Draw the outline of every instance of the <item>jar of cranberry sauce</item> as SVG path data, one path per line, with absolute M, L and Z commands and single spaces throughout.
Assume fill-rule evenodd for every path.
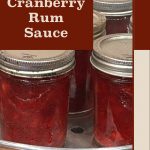
M 90 112 L 93 108 L 93 101 L 89 98 L 90 84 L 91 75 L 90 74 L 91 70 L 90 65 L 90 59 L 91 51 L 89 50 L 76 50 L 75 52 L 76 64 L 74 72 L 72 77 L 71 84 L 71 90 L 69 108 L 70 106 L 69 113 L 71 115 L 84 114 Z M 105 30 L 106 18 L 104 15 L 100 15 L 99 13 L 95 11 L 93 14 L 93 27 L 94 29 L 93 34 L 93 38 L 95 39 L 105 34 Z
M 106 24 L 106 34 L 123 33 L 128 33 L 128 29 L 130 20 L 130 17 L 132 13 L 132 0 L 94 0 L 94 9 L 105 15 L 107 19 Z
M 94 84 L 95 108 L 95 140 L 99 145 L 108 147 L 111 146 L 119 146 L 132 144 L 133 140 L 133 90 L 132 67 L 132 38 L 130 34 L 111 34 L 113 35 L 108 35 L 99 39 L 95 41 L 94 46 L 94 50 L 91 57 L 91 63 L 93 67 L 94 79 L 93 78 Z
M 56 147 L 63 147 L 66 135 L 67 127 L 68 101 L 69 97 L 70 79 L 71 73 L 74 66 L 74 51 L 70 50 L 8 50 L 2 50 L 0 56 L 0 77 L 2 78 L 2 82 L 0 86 L 0 90 L 2 94 L 2 106 L 1 129 L 2 139 L 5 140 L 22 143 L 36 145 Z

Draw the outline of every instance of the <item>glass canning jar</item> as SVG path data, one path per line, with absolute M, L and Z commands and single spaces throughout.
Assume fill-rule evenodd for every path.
M 76 64 L 75 68 L 71 81 L 71 89 L 69 107 L 70 107 L 69 110 L 70 115 L 83 114 L 89 112 L 93 109 L 93 103 L 91 99 L 89 98 L 90 84 L 90 75 L 91 70 L 90 65 L 90 59 L 91 51 L 89 50 L 76 50 L 75 53 Z M 93 38 L 95 39 L 100 37 L 104 35 L 105 33 L 106 17 L 103 15 L 101 15 L 95 11 L 93 14 Z
M 111 146 L 116 146 L 127 145 L 132 144 L 133 140 L 133 90 L 132 67 L 132 38 L 130 34 L 114 34 L 108 35 L 99 39 L 95 41 L 94 45 L 94 49 L 91 58 L 91 63 L 93 67 L 93 73 L 95 105 L 95 140 L 99 145 L 108 147 Z
M 74 58 L 74 51 L 70 50 L 19 50 L 2 50 L 0 56 L 0 76 L 2 80 L 0 87 L 0 90 L 2 94 L 1 119 L 1 134 L 3 140 L 5 140 L 22 143 L 34 145 L 62 147 L 64 144 L 67 129 L 67 125 L 68 103 L 69 98 L 70 78 L 72 70 L 74 66 L 75 59 Z
M 100 13 L 105 15 L 107 19 L 106 24 L 106 34 L 123 33 L 128 33 L 128 29 L 130 20 L 130 17 L 132 13 L 132 0 L 94 0 L 94 9 L 98 11 Z

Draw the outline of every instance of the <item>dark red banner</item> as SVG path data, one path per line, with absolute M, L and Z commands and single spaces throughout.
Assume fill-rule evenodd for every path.
M 92 0 L 33 0 L 0 0 L 0 15 L 1 21 L 0 30 L 1 36 L 0 49 L 78 49 L 89 50 L 93 48 L 93 11 Z
M 149 13 L 150 9 L 150 0 L 134 0 L 133 5 L 134 5 L 133 16 L 134 14 L 133 21 L 133 35 L 134 33 L 133 38 L 134 38 L 133 45 L 135 46 L 133 46 L 135 50 L 145 50 L 150 49 L 150 11 Z

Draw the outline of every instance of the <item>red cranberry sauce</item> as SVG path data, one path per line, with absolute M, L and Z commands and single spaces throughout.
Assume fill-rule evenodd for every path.
M 99 71 L 95 70 L 94 69 L 95 74 L 94 75 L 94 86 L 96 103 L 95 118 L 95 138 L 98 143 L 103 146 L 112 146 L 125 145 L 132 144 L 133 136 L 133 109 L 132 111 L 133 105 L 133 92 L 132 79 L 130 78 L 123 78 L 110 75 L 108 75 Z
M 116 16 L 112 17 L 114 16 L 107 16 L 106 27 L 106 32 L 107 36 L 108 34 L 123 33 L 127 33 L 129 32 L 129 28 L 130 20 L 131 15 L 127 16 L 118 16 L 120 17 Z
M 31 79 L 11 76 L 1 72 L 0 77 L 1 75 L 2 81 L 0 86 L 0 90 L 2 95 L 2 120 L 1 124 L 2 130 L 2 139 L 10 141 L 22 143 L 35 145 L 50 146 L 55 146 L 59 147 L 64 145 L 67 127 L 67 119 L 68 105 L 69 89 L 70 81 L 69 83 L 70 75 L 68 74 L 62 76 L 56 77 L 37 79 Z

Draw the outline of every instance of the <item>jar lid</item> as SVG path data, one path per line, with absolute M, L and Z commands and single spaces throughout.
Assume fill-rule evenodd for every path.
M 99 36 L 104 32 L 106 25 L 106 17 L 102 14 L 101 14 L 96 11 L 94 11 L 93 14 L 93 29 L 94 39 L 98 36 Z
M 132 38 L 131 34 L 126 34 L 120 33 L 122 34 L 114 34 L 105 36 L 94 41 L 94 49 L 92 54 L 91 59 L 92 66 L 99 70 L 108 74 L 109 74 L 122 77 L 132 77 Z
M 106 15 L 107 16 L 118 16 L 131 15 L 132 11 L 132 0 L 94 0 L 94 9 Z
M 15 76 L 27 77 L 34 78 L 38 78 L 50 76 L 55 76 L 66 73 L 67 72 L 71 70 L 74 66 L 75 61 L 74 56 L 74 51 L 72 50 L 1 50 L 0 53 L 0 70 L 9 74 L 11 74 Z

